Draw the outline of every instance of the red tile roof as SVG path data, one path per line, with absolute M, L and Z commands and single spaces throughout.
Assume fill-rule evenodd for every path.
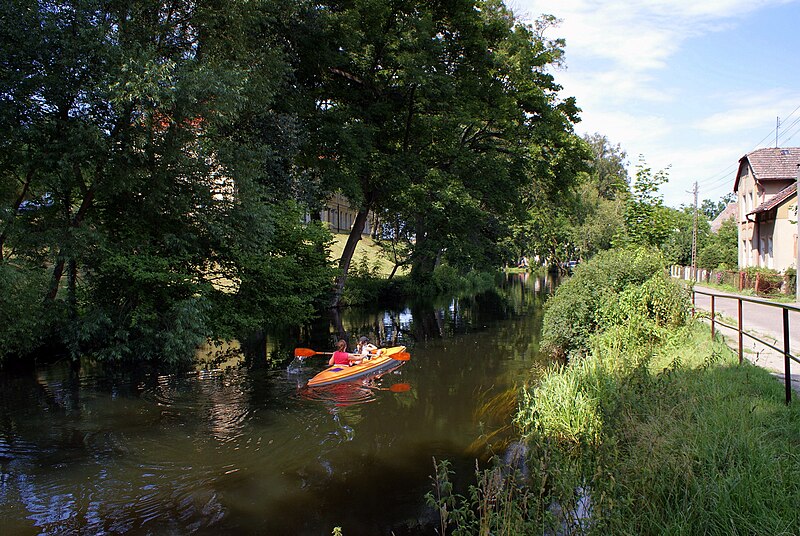
M 711 222 L 710 227 L 712 232 L 718 232 L 723 222 L 736 216 L 738 210 L 738 206 L 737 202 L 732 202 L 727 204 L 724 210 Z
M 734 191 L 738 191 L 738 184 L 741 168 L 747 162 L 750 166 L 757 181 L 790 180 L 795 180 L 798 175 L 798 165 L 800 165 L 800 147 L 790 147 L 788 148 L 766 148 L 758 149 L 747 154 L 740 159 L 734 186 Z
M 766 212 L 778 206 L 795 194 L 797 190 L 797 181 L 782 190 L 770 199 L 757 207 L 747 215 Z

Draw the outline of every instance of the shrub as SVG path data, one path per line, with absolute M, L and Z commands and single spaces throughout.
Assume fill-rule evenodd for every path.
M 584 353 L 588 347 L 590 336 L 597 331 L 599 323 L 611 312 L 610 305 L 618 301 L 626 287 L 641 285 L 657 274 L 662 274 L 665 267 L 664 259 L 657 250 L 645 248 L 611 250 L 599 254 L 589 261 L 577 267 L 573 276 L 560 286 L 547 305 L 544 317 L 542 348 L 554 355 L 568 355 L 574 353 Z M 661 313 L 661 302 L 657 300 L 660 305 L 650 304 Z M 657 283 L 653 283 L 651 292 L 656 293 Z
M 52 306 L 46 308 L 43 298 L 46 292 L 48 281 L 46 274 L 40 271 L 20 269 L 4 263 L 0 268 L 0 349 L 0 360 L 7 356 L 28 354 L 40 347 L 53 333 L 64 316 L 62 302 L 57 302 Z

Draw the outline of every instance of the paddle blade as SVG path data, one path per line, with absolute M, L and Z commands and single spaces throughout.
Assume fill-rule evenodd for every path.
M 411 385 L 407 383 L 400 383 L 392 385 L 389 389 L 389 391 L 397 393 L 402 392 L 406 392 L 410 390 L 411 389 Z
M 401 352 L 394 354 L 390 355 L 391 359 L 392 359 L 400 361 L 406 361 L 410 360 L 410 353 L 406 352 Z
M 295 357 L 309 357 L 314 355 L 318 353 L 313 350 L 308 348 L 295 348 L 294 353 Z

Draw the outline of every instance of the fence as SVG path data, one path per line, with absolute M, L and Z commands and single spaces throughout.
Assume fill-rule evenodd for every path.
M 800 307 L 793 305 L 776 303 L 749 297 L 717 293 L 691 288 L 692 296 L 693 314 L 697 294 L 705 295 L 710 297 L 710 309 L 711 335 L 713 340 L 718 325 L 737 331 L 738 335 L 738 355 L 740 365 L 743 360 L 743 341 L 745 336 L 760 343 L 784 356 L 785 399 L 788 405 L 791 401 L 791 362 L 800 363 L 800 358 L 790 353 L 789 311 L 800 312 Z M 779 348 L 743 329 L 743 302 L 753 303 L 764 306 L 782 309 L 782 327 L 783 349 Z M 737 304 L 738 317 L 736 326 L 727 324 L 718 319 L 716 315 L 716 303 L 717 299 L 735 300 Z
M 781 274 L 750 270 L 709 270 L 697 268 L 694 279 L 695 283 L 710 283 L 722 285 L 728 285 L 739 290 L 752 289 L 757 295 L 781 294 L 795 294 L 796 274 Z M 692 267 L 675 265 L 670 267 L 670 273 L 672 277 L 692 282 Z

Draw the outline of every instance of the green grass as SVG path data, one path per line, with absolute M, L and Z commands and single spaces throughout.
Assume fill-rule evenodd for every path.
M 783 387 L 769 373 L 746 362 L 740 366 L 734 353 L 719 341 L 711 343 L 707 326 L 695 323 L 674 333 L 661 344 L 632 353 L 629 348 L 597 347 L 592 355 L 564 369 L 553 369 L 524 399 L 517 418 L 532 451 L 560 461 L 558 468 L 548 467 L 552 500 L 568 505 L 573 503 L 576 489 L 588 490 L 593 503 L 592 532 L 604 534 L 797 534 L 800 520 L 800 405 L 783 403 Z
M 393 262 L 386 256 L 383 253 L 381 249 L 371 237 L 363 236 L 357 245 L 352 263 L 355 264 L 365 258 L 368 268 L 376 268 L 377 274 L 384 277 L 388 277 L 394 266 Z M 334 233 L 334 241 L 331 246 L 330 256 L 331 260 L 337 262 L 341 257 L 349 235 L 345 233 Z M 408 271 L 404 266 L 397 270 L 397 275 L 406 275 Z

